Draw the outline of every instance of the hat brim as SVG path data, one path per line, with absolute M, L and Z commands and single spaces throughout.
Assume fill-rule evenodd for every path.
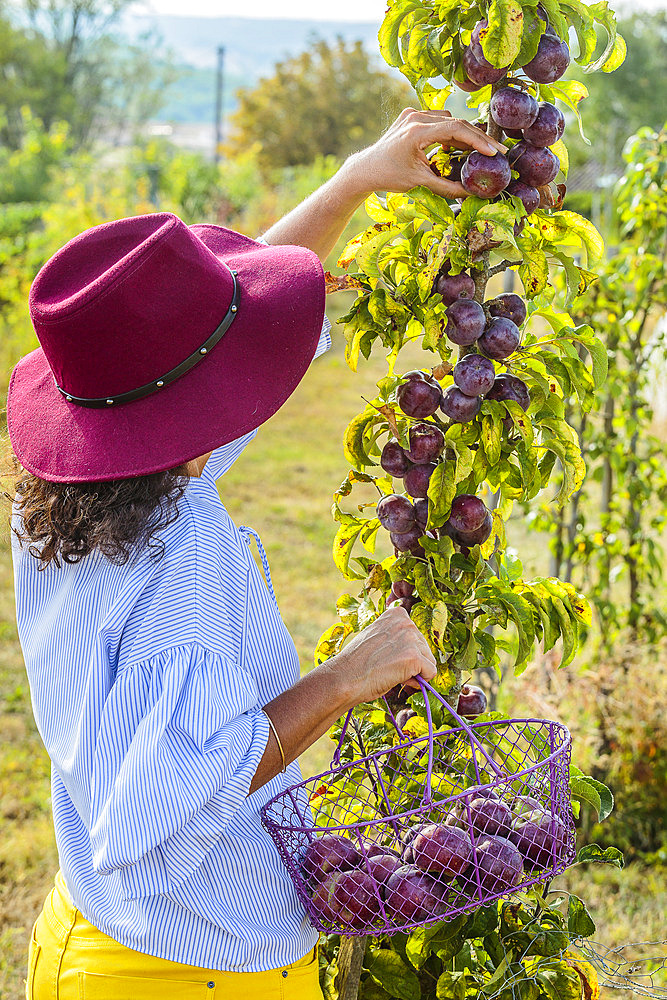
M 8 392 L 7 417 L 10 441 L 21 466 L 38 477 L 55 482 L 105 481 L 151 474 L 181 465 L 255 429 L 271 417 L 291 395 L 303 377 L 317 348 L 324 318 L 325 289 L 321 264 L 313 252 L 297 246 L 266 246 L 218 226 L 202 225 L 190 227 L 208 248 L 238 274 L 241 298 L 237 317 L 216 347 L 188 373 L 155 393 L 113 409 L 89 409 L 67 402 L 58 389 L 41 347 L 21 359 L 12 373 Z M 223 315 L 228 304 L 220 303 Z M 165 338 L 171 332 L 165 324 Z

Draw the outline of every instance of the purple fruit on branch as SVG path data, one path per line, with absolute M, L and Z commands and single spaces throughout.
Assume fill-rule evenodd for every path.
M 514 178 L 508 185 L 506 189 L 506 193 L 519 198 L 522 202 L 526 211 L 527 215 L 531 214 L 539 207 L 540 199 L 539 191 L 534 187 L 526 184 L 522 181 Z
M 568 45 L 556 35 L 548 31 L 541 36 L 536 55 L 523 68 L 524 73 L 535 82 L 545 84 L 552 83 L 561 78 L 570 63 L 570 54 Z
M 418 599 L 414 597 L 410 597 L 406 598 L 392 598 L 387 601 L 387 608 L 392 607 L 400 607 L 406 611 L 409 614 L 416 603 L 418 603 Z
M 486 303 L 490 314 L 495 317 L 504 317 L 513 321 L 517 326 L 521 326 L 524 322 L 526 318 L 527 312 L 524 300 L 518 295 L 514 293 L 503 293 Z
M 476 872 L 479 876 L 482 892 L 494 894 L 511 892 L 523 878 L 523 862 L 520 852 L 509 840 L 496 836 L 485 836 L 476 843 L 477 866 L 472 865 L 465 874 L 468 881 L 467 890 L 472 893 L 477 885 Z
M 428 493 L 428 488 L 431 477 L 436 467 L 434 463 L 423 464 L 415 465 L 411 468 L 403 479 L 404 486 L 407 493 L 414 498 L 426 498 Z M 422 527 L 417 525 L 416 529 L 419 537 L 424 533 Z
M 519 173 L 519 179 L 528 186 L 539 187 L 549 184 L 556 176 L 560 168 L 559 158 L 548 148 L 538 147 L 527 142 L 518 144 L 513 149 L 523 146 L 520 154 L 514 159 L 513 166 Z
M 470 803 L 470 817 L 473 828 L 477 833 L 484 833 L 506 837 L 509 835 L 512 821 L 512 814 L 510 809 L 502 800 L 479 796 Z
M 390 540 L 396 550 L 400 552 L 411 552 L 415 554 L 421 550 L 420 539 L 423 533 L 422 529 L 416 525 L 407 532 L 390 532 Z M 401 601 L 408 600 L 412 600 L 409 598 L 402 598 Z
M 419 423 L 412 426 L 409 433 L 409 449 L 405 452 L 410 461 L 415 464 L 425 464 L 435 462 L 440 456 L 444 450 L 445 440 L 444 435 L 440 429 L 433 424 L 425 423 Z
M 495 371 L 492 361 L 477 354 L 469 354 L 462 358 L 454 367 L 453 376 L 455 383 L 464 394 L 473 397 L 483 395 L 489 391 L 495 381 Z
M 408 416 L 416 418 L 422 418 L 430 416 L 437 410 L 441 400 L 442 392 L 439 385 L 430 381 L 413 379 L 401 385 L 397 391 L 397 399 L 400 409 Z
M 520 140 L 523 138 L 523 134 L 522 130 L 518 129 L 504 129 L 505 135 L 510 138 Z M 508 159 L 510 154 L 505 154 L 508 155 Z
M 445 906 L 444 887 L 440 887 L 432 878 L 412 866 L 406 865 L 398 869 L 389 877 L 384 894 L 386 908 L 396 922 L 405 923 L 418 923 L 444 910 Z
M 477 23 L 471 34 L 470 47 L 471 52 L 478 65 L 495 74 L 502 74 L 492 81 L 487 82 L 496 82 L 504 76 L 510 66 L 506 66 L 501 68 L 494 67 L 485 57 L 481 42 L 481 34 L 488 29 L 488 20 L 484 19 Z
M 506 75 L 507 67 L 501 68 L 494 67 L 484 58 L 478 61 L 473 52 L 471 46 L 466 46 L 463 51 L 462 62 L 462 79 L 470 81 L 476 85 L 475 89 L 498 82 Z
M 511 179 L 511 168 L 507 157 L 500 152 L 490 157 L 474 150 L 468 157 L 462 169 L 461 182 L 466 191 L 470 194 L 487 199 L 493 198 L 506 188 Z
M 538 116 L 539 106 L 536 98 L 520 88 L 506 86 L 495 92 L 491 99 L 490 110 L 492 118 L 500 128 L 518 130 L 531 126 Z
M 455 386 L 450 386 L 443 394 L 443 399 L 441 405 L 441 411 L 455 423 L 467 423 L 475 417 L 481 408 L 481 398 L 468 396 Z
M 473 279 L 467 272 L 463 271 L 453 276 L 447 273 L 441 273 L 437 279 L 435 289 L 437 293 L 441 295 L 443 301 L 446 306 L 450 305 L 459 298 L 464 298 L 473 299 L 475 292 L 475 284 Z
M 525 140 L 537 147 L 547 147 L 552 145 L 562 137 L 565 126 L 565 119 L 563 114 L 555 105 L 546 102 L 539 105 L 539 112 L 535 120 L 529 128 L 524 129 L 523 134 Z
M 453 529 L 458 532 L 469 533 L 476 530 L 482 526 L 488 513 L 487 507 L 479 497 L 471 494 L 461 494 L 453 499 L 448 522 Z
M 416 717 L 416 712 L 408 707 L 398 712 L 396 716 L 396 722 L 400 730 L 402 731 L 406 723 L 411 719 Z
M 502 401 L 508 400 L 517 402 L 525 412 L 530 404 L 530 394 L 527 385 L 519 378 L 511 374 L 502 374 L 497 377 L 491 389 L 486 396 L 487 399 Z
M 489 358 L 500 361 L 509 357 L 516 351 L 519 346 L 521 338 L 520 331 L 515 323 L 504 317 L 494 317 L 487 325 L 483 334 L 479 339 L 478 344 L 479 350 Z
M 414 862 L 417 868 L 427 872 L 435 872 L 449 879 L 454 879 L 468 867 L 472 854 L 472 844 L 467 832 L 456 827 L 448 827 L 443 824 L 431 824 L 423 829 L 415 838 L 413 844 Z
M 412 530 L 415 526 L 414 509 L 412 503 L 405 497 L 395 494 L 390 494 L 378 500 L 377 509 L 377 516 L 382 526 L 389 531 L 401 533 Z
M 432 376 L 429 372 L 422 370 L 411 370 L 400 377 L 404 380 L 410 380 L 432 381 Z
M 335 834 L 325 834 L 309 843 L 304 853 L 302 867 L 305 877 L 314 882 L 322 882 L 330 873 L 354 867 L 360 862 L 361 857 L 355 845 L 348 839 Z
M 404 598 L 411 597 L 414 593 L 414 585 L 405 580 L 397 580 L 392 584 L 391 591 L 392 596 L 396 598 Z
M 477 686 L 467 684 L 462 686 L 459 696 L 457 707 L 457 713 L 463 717 L 474 717 L 486 711 L 487 703 L 487 698 L 483 689 Z
M 482 306 L 477 302 L 471 299 L 459 299 L 446 309 L 448 322 L 445 331 L 446 337 L 459 346 L 470 346 L 480 337 L 484 330 L 486 319 Z
M 411 464 L 405 453 L 404 449 L 396 441 L 390 441 L 385 444 L 380 457 L 380 464 L 383 470 L 393 477 L 403 477 L 409 469 Z
M 453 541 L 460 545 L 463 549 L 467 549 L 475 545 L 484 543 L 490 536 L 492 532 L 493 524 L 492 515 L 488 511 L 481 526 L 469 532 L 458 532 L 446 524 L 447 534 L 451 537 Z
M 416 523 L 425 530 L 428 523 L 428 501 L 426 498 L 416 499 L 414 506 Z
M 474 92 L 479 89 L 479 85 L 473 81 L 468 77 L 462 64 L 456 67 L 453 79 L 454 84 L 460 89 L 465 92 L 470 93 Z

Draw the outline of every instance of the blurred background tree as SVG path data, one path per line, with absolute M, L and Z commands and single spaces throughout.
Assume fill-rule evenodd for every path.
M 274 77 L 261 79 L 256 87 L 238 91 L 238 107 L 232 118 L 232 134 L 226 151 L 233 157 L 251 145 L 258 146 L 258 162 L 265 173 L 273 169 L 309 163 L 318 155 L 342 157 L 371 143 L 395 118 L 401 109 L 417 98 L 405 82 L 378 68 L 360 42 L 349 44 L 339 37 L 333 45 L 324 40 L 314 40 L 309 48 L 298 56 L 276 64 Z

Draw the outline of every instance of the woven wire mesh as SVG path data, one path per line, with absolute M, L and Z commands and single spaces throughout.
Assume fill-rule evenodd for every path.
M 565 727 L 552 721 L 515 719 L 440 730 L 358 758 L 291 787 L 264 805 L 261 819 L 272 837 L 313 925 L 323 932 L 349 935 L 388 934 L 455 917 L 510 893 L 553 878 L 571 864 L 575 856 L 575 836 L 569 789 L 570 734 Z

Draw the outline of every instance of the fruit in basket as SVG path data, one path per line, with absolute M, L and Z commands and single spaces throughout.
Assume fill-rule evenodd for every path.
M 336 914 L 330 904 L 331 891 L 336 877 L 335 875 L 330 875 L 322 882 L 317 887 L 312 897 L 312 904 L 316 912 L 320 919 L 326 922 L 333 922 L 336 918 Z
M 510 808 L 501 800 L 483 796 L 479 796 L 473 799 L 470 804 L 470 817 L 473 828 L 478 833 L 484 833 L 506 837 L 510 831 L 512 816 Z
M 321 883 L 333 872 L 353 868 L 361 861 L 361 856 L 355 845 L 348 838 L 335 834 L 325 834 L 310 842 L 305 850 L 302 862 L 302 869 L 306 878 L 316 883 Z
M 487 705 L 487 698 L 483 689 L 477 686 L 467 684 L 462 686 L 459 696 L 457 707 L 458 714 L 464 717 L 473 717 L 485 712 Z
M 446 897 L 444 888 L 422 871 L 410 865 L 404 865 L 395 871 L 389 878 L 384 893 L 385 906 L 388 913 L 397 923 L 420 922 L 436 914 L 444 912 L 446 908 Z
M 524 859 L 526 867 L 530 869 L 550 867 L 563 851 L 566 844 L 567 834 L 565 824 L 552 813 L 540 808 L 526 814 L 515 822 L 508 838 L 517 848 Z
M 328 906 L 335 916 L 336 921 L 350 925 L 356 929 L 363 928 L 374 920 L 379 908 L 379 904 L 374 879 L 366 872 L 360 869 L 339 872 L 331 878 Z
M 387 852 L 383 853 L 378 853 L 368 860 L 367 864 L 369 873 L 378 884 L 381 894 L 384 898 L 387 883 L 393 873 L 403 866 L 403 861 L 396 855 L 392 853 Z
M 466 832 L 455 827 L 448 827 L 443 824 L 430 824 L 418 833 L 413 842 L 414 863 L 420 870 L 441 874 L 450 879 L 455 878 L 465 870 L 469 863 L 472 855 L 472 846 L 470 838 Z
M 402 858 L 405 864 L 411 864 L 415 861 L 412 846 L 417 835 L 430 824 L 425 822 L 406 827 L 401 833 L 400 838 L 402 846 Z
M 381 498 L 377 505 L 377 516 L 382 526 L 391 532 L 403 533 L 411 530 L 415 527 L 414 510 L 412 503 L 405 497 L 395 494 L 390 494 Z
M 444 450 L 445 439 L 441 430 L 432 423 L 421 422 L 411 426 L 409 434 L 409 448 L 405 453 L 411 462 L 419 465 L 436 462 Z M 434 411 L 440 405 L 442 394 L 438 386 L 438 399 Z
M 524 873 L 523 860 L 519 851 L 508 839 L 497 836 L 484 836 L 478 840 L 476 847 L 477 865 L 471 865 L 465 873 L 468 892 L 473 894 L 477 885 L 476 872 L 478 873 L 482 891 L 491 894 L 510 892 L 521 880 Z
M 364 837 L 363 842 L 363 847 L 368 858 L 371 858 L 377 855 L 382 855 L 387 853 L 391 853 L 387 847 L 372 840 Z
M 535 810 L 546 811 L 542 802 L 533 796 L 527 795 L 519 795 L 513 801 L 511 807 L 515 817 L 524 817 Z M 516 820 L 513 820 L 512 826 L 515 825 Z

